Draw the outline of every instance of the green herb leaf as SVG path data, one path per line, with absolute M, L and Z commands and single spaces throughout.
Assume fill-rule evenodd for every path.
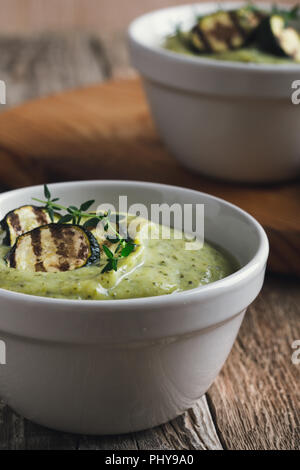
M 118 267 L 118 260 L 119 259 L 115 258 L 111 260 L 112 262 L 112 269 L 115 271 L 117 271 Z
M 128 257 L 134 250 L 136 245 L 133 243 L 127 243 L 123 249 L 122 248 L 121 255 L 123 257 Z
M 95 200 L 90 200 L 88 201 L 84 202 L 86 203 L 81 204 L 80 209 L 80 211 L 87 211 L 95 202 Z
M 296 16 L 297 17 L 299 13 L 300 5 L 298 4 L 297 4 L 291 8 L 290 13 L 292 16 Z
M 102 246 L 104 252 L 109 259 L 113 259 L 114 257 L 114 255 L 109 248 L 105 245 Z
M 58 223 L 61 224 L 65 224 L 71 221 L 72 220 L 72 216 L 69 214 L 68 214 L 64 216 L 59 219 Z
M 46 199 L 50 200 L 51 196 L 50 190 L 49 189 L 47 185 L 48 184 L 44 184 L 44 194 L 46 198 Z
M 88 219 L 83 225 L 83 227 L 87 229 L 91 229 L 96 228 L 99 222 L 99 218 L 95 217 L 94 218 Z
M 115 259 L 109 259 L 108 263 L 105 265 L 101 272 L 104 273 L 108 272 L 112 270 L 118 271 L 117 270 L 117 260 Z
M 101 272 L 103 274 L 110 271 L 112 269 L 110 263 L 107 263 L 104 267 Z
M 50 217 L 52 224 L 54 221 L 54 212 L 52 208 L 53 207 L 48 206 L 50 207 L 47 207 L 47 211 Z
M 271 14 L 276 15 L 274 14 L 282 16 L 286 22 L 288 22 L 292 20 L 296 20 L 299 19 L 299 15 L 300 5 L 298 4 L 294 6 L 289 10 L 283 9 L 274 4 L 272 7 L 271 12 Z
M 119 242 L 120 240 L 119 238 L 115 237 L 116 238 L 112 237 L 107 237 L 107 239 L 110 243 L 115 244 Z

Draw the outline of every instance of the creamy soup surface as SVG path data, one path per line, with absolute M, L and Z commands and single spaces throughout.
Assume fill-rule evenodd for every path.
M 122 299 L 155 296 L 188 290 L 219 280 L 235 272 L 238 268 L 236 261 L 222 249 L 206 242 L 202 248 L 192 251 L 186 249 L 186 239 L 174 239 L 174 230 L 171 230 L 171 239 L 161 239 L 161 227 L 156 226 L 159 233 L 159 239 L 140 239 L 139 244 L 134 252 L 120 263 L 118 270 L 101 273 L 106 259 L 102 256 L 99 264 L 80 268 L 72 271 L 54 273 L 48 272 L 28 272 L 7 267 L 4 257 L 10 248 L 6 246 L 0 246 L 0 287 L 8 290 L 40 296 L 69 299 L 99 300 L 112 299 Z

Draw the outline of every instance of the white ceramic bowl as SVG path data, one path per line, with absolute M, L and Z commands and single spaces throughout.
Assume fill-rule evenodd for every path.
M 291 104 L 291 95 L 295 90 L 291 88 L 292 82 L 300 79 L 300 65 L 269 65 L 226 62 L 184 55 L 165 50 L 161 46 L 165 37 L 174 32 L 176 25 L 181 24 L 184 29 L 189 29 L 195 22 L 196 14 L 204 14 L 216 10 L 220 4 L 208 3 L 181 6 L 155 11 L 145 15 L 134 21 L 129 28 L 129 40 L 132 62 L 142 76 L 146 93 L 158 131 L 172 154 L 185 166 L 207 175 L 223 179 L 252 182 L 272 182 L 296 177 L 300 175 L 300 125 L 299 106 Z M 239 3 L 222 3 L 222 8 L 235 8 Z
M 114 181 L 92 181 L 50 185 L 51 191 L 70 205 L 93 198 L 97 201 L 116 204 L 119 195 L 127 195 L 129 204 L 142 203 L 148 207 L 152 203 L 205 203 L 205 235 L 207 239 L 222 246 L 234 255 L 242 266 L 239 271 L 215 283 L 180 293 L 156 297 L 127 300 L 83 301 L 52 299 L 16 293 L 0 289 L 0 339 L 6 343 L 7 365 L 0 365 L 0 396 L 17 412 L 35 422 L 55 429 L 79 433 L 100 434 L 124 433 L 156 426 L 175 417 L 193 405 L 207 390 L 219 372 L 230 351 L 247 308 L 258 294 L 262 286 L 268 253 L 268 242 L 264 230 L 252 217 L 235 206 L 206 194 L 182 188 L 149 183 Z M 37 186 L 0 194 L 0 216 L 42 194 L 42 187 Z

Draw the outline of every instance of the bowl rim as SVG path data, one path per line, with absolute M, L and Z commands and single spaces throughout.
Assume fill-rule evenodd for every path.
M 194 3 L 177 5 L 153 10 L 134 19 L 129 25 L 127 34 L 130 42 L 150 53 L 160 56 L 171 62 L 177 62 L 183 65 L 189 64 L 198 68 L 205 66 L 210 69 L 223 70 L 232 70 L 245 71 L 250 74 L 254 73 L 273 74 L 275 70 L 279 75 L 285 75 L 300 70 L 300 64 L 272 64 L 245 62 L 239 62 L 219 60 L 197 56 L 183 54 L 171 51 L 158 46 L 153 46 L 144 43 L 138 39 L 135 33 L 135 29 L 139 22 L 143 21 L 148 17 L 154 14 L 164 13 L 173 10 L 194 8 L 211 7 L 213 12 L 221 3 L 213 2 L 202 2 L 200 3 Z M 221 4 L 224 9 L 246 5 L 246 2 L 237 2 L 225 2 Z M 271 3 L 261 2 L 255 2 L 255 4 L 268 9 L 273 5 Z M 283 9 L 287 9 L 292 5 L 282 4 L 278 5 Z
M 49 187 L 54 186 L 64 187 L 65 186 L 80 185 L 84 186 L 94 184 L 104 185 L 121 184 L 127 186 L 134 186 L 142 188 L 149 187 L 156 187 L 183 191 L 187 191 L 196 195 L 200 195 L 229 207 L 247 219 L 255 229 L 259 237 L 258 247 L 254 255 L 247 264 L 232 274 L 222 279 L 192 289 L 174 293 L 155 296 L 124 299 L 113 299 L 93 300 L 73 299 L 55 298 L 22 293 L 0 288 L 0 302 L 2 297 L 17 301 L 27 301 L 31 303 L 43 303 L 62 306 L 85 307 L 112 308 L 117 309 L 125 307 L 136 307 L 141 306 L 146 309 L 149 305 L 153 306 L 157 304 L 177 304 L 181 301 L 185 303 L 195 300 L 195 295 L 197 298 L 201 295 L 204 297 L 212 295 L 216 295 L 218 291 L 229 290 L 253 278 L 263 270 L 267 261 L 269 250 L 269 242 L 265 231 L 259 222 L 247 212 L 235 205 L 223 199 L 210 194 L 176 185 L 172 185 L 153 182 L 148 182 L 129 180 L 102 180 L 97 180 L 76 181 L 53 183 L 49 184 Z M 3 196 L 14 195 L 31 188 L 43 188 L 43 185 L 35 185 L 0 193 L 0 203 Z

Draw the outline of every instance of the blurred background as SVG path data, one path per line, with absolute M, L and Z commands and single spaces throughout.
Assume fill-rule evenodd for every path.
M 125 29 L 128 23 L 137 16 L 149 11 L 160 8 L 176 5 L 194 3 L 190 0 L 0 0 L 0 5 L 2 14 L 0 20 L 1 31 L 7 33 L 25 33 L 40 32 L 52 30 L 58 30 L 63 31 L 73 29 L 81 29 L 108 32 L 118 32 Z M 280 3 L 296 3 L 285 0 L 281 0 Z
M 175 5 L 193 3 L 187 0 L 0 0 L 1 12 L 5 11 L 5 15 L 1 15 L 0 23 L 1 31 L 11 33 L 27 32 L 27 33 L 53 30 L 80 29 L 108 32 L 120 31 L 125 29 L 127 24 L 135 17 L 144 13 L 155 9 Z
M 129 22 L 138 16 L 154 9 L 192 2 L 185 0 L 40 0 L 0 0 L 0 77 L 8 84 L 7 107 L 18 104 L 26 100 L 67 89 L 91 84 L 111 78 L 129 77 L 134 73 L 129 65 L 126 48 L 126 30 Z M 286 0 L 280 3 L 291 3 Z

